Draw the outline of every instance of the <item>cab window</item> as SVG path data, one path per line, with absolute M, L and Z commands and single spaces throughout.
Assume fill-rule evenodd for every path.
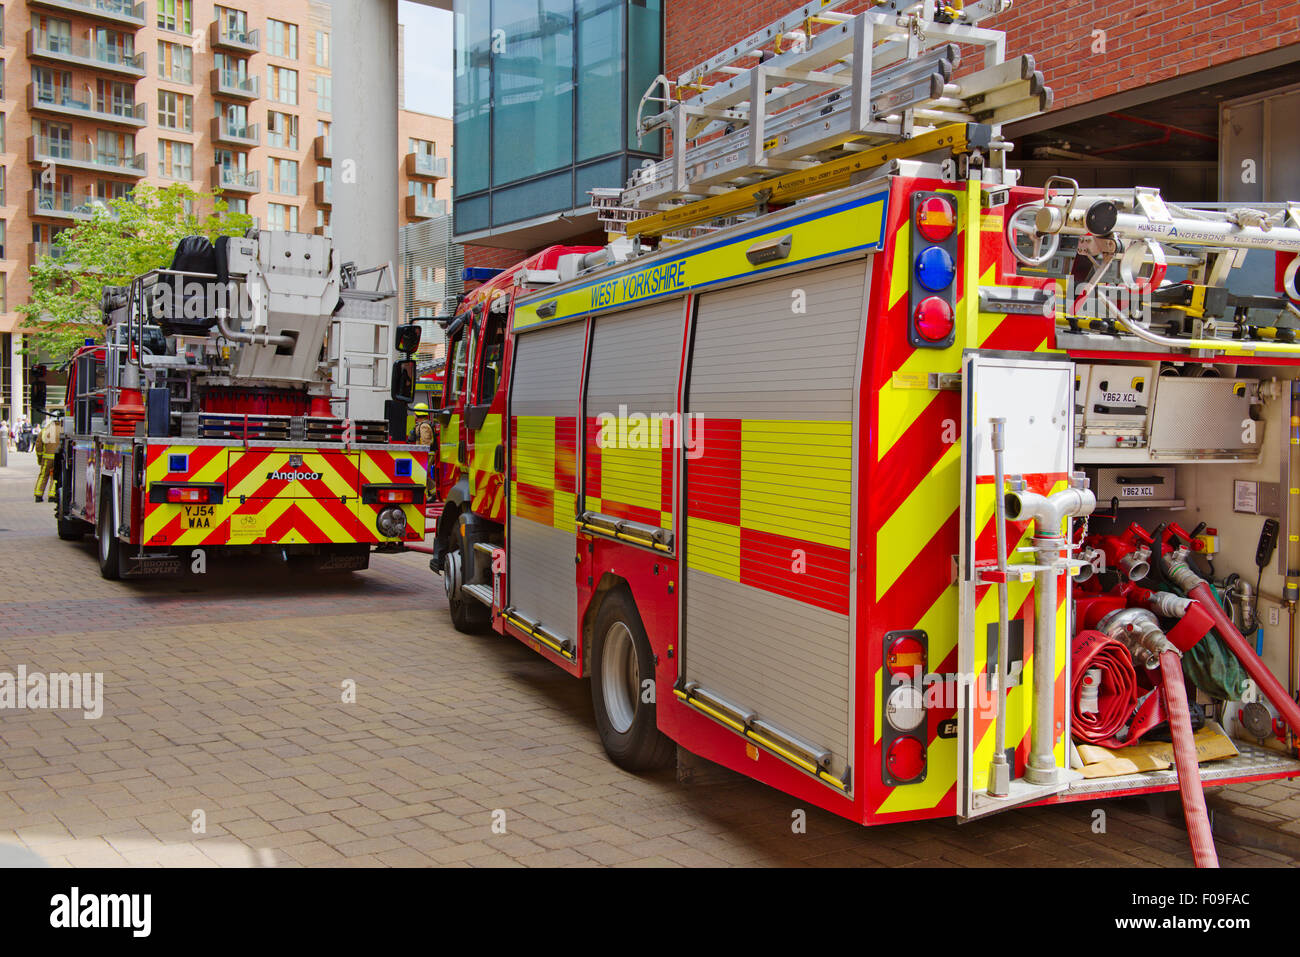
M 482 405 L 491 403 L 500 384 L 505 344 L 505 322 L 503 316 L 494 315 L 489 317 L 484 333 L 483 353 L 477 387 L 476 404 Z

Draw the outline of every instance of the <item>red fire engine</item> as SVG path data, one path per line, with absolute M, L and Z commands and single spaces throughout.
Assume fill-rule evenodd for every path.
M 1017 805 L 1183 789 L 1200 862 L 1212 856 L 1195 807 L 1201 781 L 1234 782 L 1298 775 L 1295 634 L 1300 558 L 1300 506 L 1277 490 L 1300 485 L 1300 343 L 1295 342 L 1300 207 L 1230 211 L 1171 206 L 1153 190 L 1088 191 L 1065 179 L 1026 189 L 1007 166 L 998 124 L 1045 109 L 1051 96 L 1028 56 L 1003 61 L 1000 35 L 973 25 L 999 5 L 982 1 L 940 18 L 903 3 L 851 17 L 814 3 L 682 75 L 641 128 L 671 128 L 678 153 L 596 200 L 615 237 L 606 248 L 553 247 L 491 278 L 468 295 L 448 328 L 449 357 L 438 459 L 439 520 L 434 555 L 458 629 L 490 626 L 590 683 L 599 735 L 612 760 L 633 771 L 665 762 L 677 746 L 864 824 L 953 815 L 968 819 Z M 1227 281 L 1246 256 L 1283 256 L 1276 289 L 1240 289 Z M 1176 763 L 1112 763 L 1167 719 Z M 1198 769 L 1191 737 L 1196 726 L 1230 753 Z M 984 51 L 983 67 L 953 79 L 960 43 Z
M 58 535 L 70 541 L 94 534 L 101 573 L 107 578 L 180 573 L 195 566 L 198 551 L 246 555 L 265 552 L 324 571 L 367 568 L 371 549 L 395 550 L 423 538 L 428 449 L 403 444 L 405 403 L 414 397 L 414 359 L 392 362 L 394 347 L 408 355 L 418 346 L 418 327 L 399 327 L 395 343 L 391 319 L 392 282 L 384 283 L 386 267 L 361 271 L 339 261 L 328 237 L 262 230 L 213 244 L 201 236 L 183 239 L 171 268 L 155 270 L 104 292 L 105 343 L 81 348 L 70 362 L 66 426 L 55 462 Z M 390 391 L 402 414 L 384 418 Z

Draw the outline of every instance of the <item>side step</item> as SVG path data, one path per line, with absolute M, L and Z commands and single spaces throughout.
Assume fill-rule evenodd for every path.
M 470 595 L 482 603 L 490 608 L 493 604 L 493 590 L 491 586 L 483 584 L 463 584 L 461 590 L 465 593 Z

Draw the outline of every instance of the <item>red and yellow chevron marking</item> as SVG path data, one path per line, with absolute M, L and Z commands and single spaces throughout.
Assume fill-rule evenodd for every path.
M 688 567 L 843 614 L 849 611 L 850 575 L 851 422 L 847 421 L 789 421 L 705 418 L 702 427 L 699 459 L 687 460 L 687 559 Z
M 474 513 L 497 522 L 504 522 L 505 488 L 504 475 L 496 470 L 496 449 L 502 442 L 503 413 L 490 413 L 485 418 L 482 425 L 474 434 L 470 465 L 471 508 Z
M 157 481 L 224 484 L 225 496 L 222 504 L 185 506 L 146 502 L 143 530 L 146 545 L 195 546 L 273 544 L 339 544 L 381 541 L 375 526 L 376 515 L 385 506 L 360 503 L 360 487 L 366 483 L 408 484 L 423 489 L 426 478 L 428 453 L 357 450 L 349 452 L 308 449 L 246 449 L 224 445 L 150 445 L 146 457 L 146 488 Z M 408 525 L 402 540 L 424 539 L 424 506 L 404 505 Z M 169 471 L 172 456 L 186 454 L 188 467 L 184 473 Z M 410 460 L 410 476 L 397 476 L 397 461 Z M 301 457 L 301 465 L 290 465 L 290 456 Z
M 868 504 L 868 532 L 874 543 L 875 565 L 868 592 L 876 600 L 871 633 L 920 628 L 929 634 L 929 670 L 937 675 L 957 671 L 958 591 L 951 581 L 951 558 L 959 552 L 961 393 L 929 389 L 929 373 L 959 373 L 962 351 L 969 348 L 1031 352 L 1051 349 L 1051 319 L 983 313 L 978 310 L 978 286 L 1002 282 L 1004 256 L 1001 212 L 981 212 L 979 190 L 931 181 L 896 180 L 889 206 L 891 235 L 875 274 L 886 278 L 872 314 L 879 315 L 870 358 L 875 405 L 872 460 L 876 476 Z M 906 335 L 911 260 L 908 195 L 918 188 L 951 192 L 958 210 L 960 265 L 957 281 L 956 339 L 948 349 L 912 349 Z M 955 813 L 957 781 L 957 739 L 937 737 L 938 724 L 954 712 L 931 710 L 927 776 L 923 783 L 869 791 L 867 814 Z M 884 663 L 877 654 L 872 667 L 874 743 L 879 750 Z M 1012 608 L 1028 603 L 1027 645 L 1032 634 L 1032 600 L 1012 590 Z M 980 523 L 980 542 L 994 533 L 990 521 Z M 878 760 L 869 775 L 880 773 Z M 1009 731 L 1008 741 L 1021 740 Z
M 576 417 L 512 416 L 511 421 L 511 513 L 520 517 L 568 531 L 574 531 L 576 520 Z
M 586 472 L 584 509 L 657 527 L 672 528 L 673 520 L 672 500 L 673 440 L 670 423 L 652 416 L 603 416 L 586 418 Z

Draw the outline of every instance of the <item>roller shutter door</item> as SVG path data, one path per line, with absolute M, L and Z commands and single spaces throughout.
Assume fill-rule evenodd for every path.
M 576 640 L 575 530 L 576 450 L 579 393 L 586 323 L 576 322 L 520 335 L 515 343 L 510 401 L 510 510 L 507 534 L 510 574 L 507 579 L 507 604 L 557 634 Z
M 685 305 L 680 298 L 595 320 L 585 408 L 586 436 L 584 509 L 661 528 L 672 528 L 673 457 L 670 425 L 662 418 L 675 412 Z
M 831 753 L 830 773 L 843 778 L 852 754 L 852 634 L 848 607 L 852 581 L 853 429 L 855 374 L 860 357 L 868 263 L 858 262 L 705 294 L 699 300 L 685 410 L 702 418 L 702 455 L 685 458 L 686 481 L 684 678 L 819 753 Z

